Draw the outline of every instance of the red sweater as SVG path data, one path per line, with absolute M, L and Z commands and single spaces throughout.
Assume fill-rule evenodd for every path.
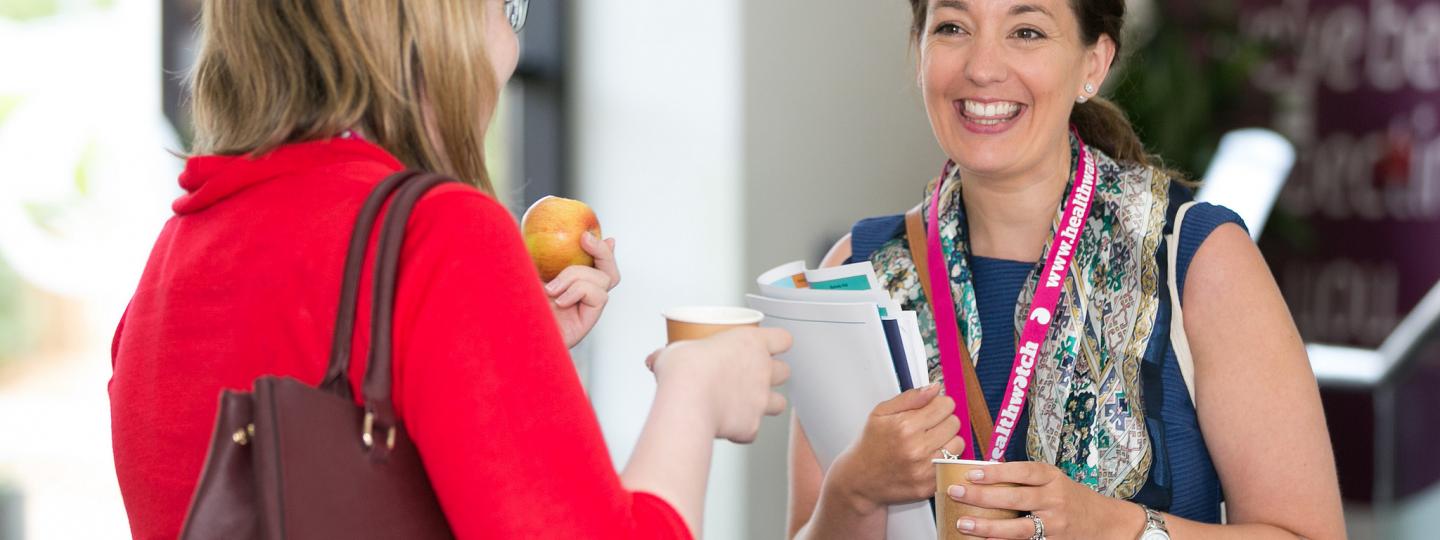
M 117 330 L 112 351 L 114 374 L 109 386 L 116 471 L 135 538 L 176 538 L 204 461 L 222 389 L 250 390 L 253 379 L 266 374 L 288 375 L 314 386 L 325 372 L 346 246 L 359 207 L 375 183 L 404 166 L 384 150 L 361 140 L 337 139 L 285 146 L 259 159 L 211 156 L 190 159 L 179 182 L 187 193 L 173 204 L 175 215 L 162 230 L 137 290 Z M 468 186 L 452 185 L 433 190 L 419 203 L 411 219 L 402 255 L 395 324 L 394 399 L 399 415 L 418 448 L 451 525 L 460 538 L 690 538 L 690 533 L 674 509 L 655 496 L 623 489 L 512 216 L 491 198 Z M 357 397 L 368 348 L 369 270 L 366 264 L 351 377 Z

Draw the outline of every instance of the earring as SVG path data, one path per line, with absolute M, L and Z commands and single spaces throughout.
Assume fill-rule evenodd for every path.
M 1088 101 L 1088 97 L 1084 95 L 1080 95 L 1082 96 L 1077 97 L 1076 102 L 1082 104 L 1087 102 Z
M 1086 83 L 1084 89 L 1087 94 L 1095 94 L 1096 90 L 1095 86 L 1091 83 Z

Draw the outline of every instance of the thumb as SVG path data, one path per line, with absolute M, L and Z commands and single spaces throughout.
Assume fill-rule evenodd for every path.
M 942 387 L 941 383 L 933 383 L 925 387 L 909 390 L 876 406 L 873 412 L 877 415 L 890 415 L 921 408 L 927 405 L 939 394 Z

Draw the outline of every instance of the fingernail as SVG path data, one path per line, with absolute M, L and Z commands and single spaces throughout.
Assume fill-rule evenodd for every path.
M 975 523 L 972 519 L 960 519 L 957 524 L 959 530 L 964 531 L 971 531 L 974 529 Z
M 974 469 L 967 473 L 968 478 L 973 481 L 982 480 L 985 475 L 983 470 L 979 469 Z
M 557 291 L 558 283 L 552 281 L 552 282 L 545 285 L 545 290 L 548 292 L 553 293 Z
M 948 488 L 947 493 L 950 497 L 955 498 L 960 498 L 964 496 L 966 491 L 964 487 L 959 485 L 953 485 Z

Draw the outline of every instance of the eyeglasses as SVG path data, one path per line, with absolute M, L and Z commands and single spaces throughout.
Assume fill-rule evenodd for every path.
M 522 30 L 525 25 L 528 10 L 529 0 L 505 0 L 504 5 L 507 18 L 512 28 L 517 34 Z

